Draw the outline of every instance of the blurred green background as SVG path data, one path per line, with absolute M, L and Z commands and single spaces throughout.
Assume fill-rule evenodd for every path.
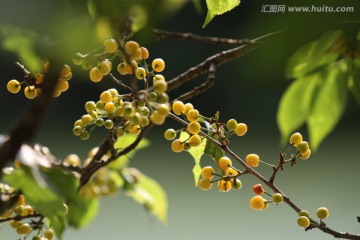
M 354 13 L 264 13 L 260 11 L 265 4 L 284 4 L 280 1 L 244 1 L 237 8 L 225 15 L 216 17 L 205 29 L 201 28 L 206 14 L 197 12 L 191 2 L 186 2 L 181 9 L 162 18 L 154 19 L 153 27 L 176 31 L 230 38 L 253 38 L 276 31 L 283 31 L 269 40 L 266 44 L 241 58 L 217 68 L 215 87 L 190 101 L 205 115 L 211 115 L 219 110 L 223 121 L 233 118 L 248 124 L 249 130 L 245 137 L 232 139 L 230 147 L 243 158 L 249 153 L 257 152 L 266 162 L 277 163 L 279 151 L 286 148 L 279 145 L 280 136 L 276 123 L 277 106 L 282 94 L 291 81 L 283 77 L 286 62 L 293 52 L 304 44 L 319 38 L 324 31 L 349 27 L 359 29 L 359 23 L 345 23 L 359 18 L 360 5 L 359 1 L 317 1 L 315 5 L 352 6 L 356 9 Z M 67 230 L 63 239 L 172 239 L 208 239 L 235 238 L 258 239 L 263 238 L 280 240 L 295 239 L 334 239 L 318 230 L 305 231 L 296 225 L 296 213 L 284 204 L 277 206 L 271 205 L 267 211 L 252 211 L 248 203 L 252 195 L 251 186 L 257 182 L 252 176 L 244 176 L 242 190 L 223 193 L 215 191 L 201 191 L 194 186 L 192 173 L 193 161 L 188 153 L 173 154 L 170 149 L 170 143 L 163 139 L 162 134 L 167 127 L 180 128 L 173 120 L 167 120 L 166 126 L 153 128 L 148 137 L 151 141 L 151 146 L 138 153 L 131 164 L 156 180 L 166 189 L 169 202 L 168 224 L 164 225 L 146 213 L 142 207 L 121 193 L 113 197 L 104 198 L 97 218 L 86 228 L 79 230 Z M 299 162 L 294 168 L 288 168 L 277 176 L 277 184 L 296 204 L 314 214 L 318 207 L 325 206 L 330 209 L 330 217 L 326 222 L 328 226 L 340 231 L 359 232 L 359 224 L 355 217 L 360 215 L 359 196 L 360 157 L 357 149 L 360 145 L 360 108 L 350 96 L 344 116 L 336 128 L 308 160 Z M 98 128 L 88 141 L 81 141 L 71 133 L 73 122 L 84 113 L 83 105 L 86 101 L 97 99 L 100 92 L 111 84 L 93 85 L 87 79 L 87 75 L 76 66 L 72 65 L 74 76 L 70 83 L 70 89 L 54 102 L 43 123 L 34 141 L 49 147 L 55 156 L 62 158 L 71 153 L 77 153 L 84 158 L 89 150 L 101 142 L 106 132 Z M 149 48 L 151 58 L 163 57 L 167 65 L 164 74 L 168 80 L 226 47 L 200 43 L 169 40 L 156 41 L 144 30 L 134 37 L 141 44 Z M 21 77 L 21 72 L 12 63 L 17 60 L 15 55 L 7 51 L 0 51 L 0 133 L 6 133 L 15 125 L 31 102 L 25 99 L 22 94 L 14 95 L 7 92 L 5 87 L 8 80 Z M 61 11 L 47 1 L 13 1 L 1 0 L 0 22 L 9 21 L 24 26 L 34 26 L 39 32 L 47 27 L 46 20 L 52 18 L 49 13 Z M 3 223 L 0 232 L 0 240 L 17 239 L 15 231 Z M 180 91 L 169 95 L 174 96 L 195 86 L 203 81 L 204 76 L 187 85 Z M 299 1 L 293 6 L 304 6 L 315 4 L 311 1 Z M 271 173 L 264 165 L 258 169 L 266 177 Z M 69 40 L 76 31 L 75 26 L 67 31 Z M 214 164 L 210 158 L 204 158 L 202 165 Z M 306 126 L 300 130 L 307 139 Z

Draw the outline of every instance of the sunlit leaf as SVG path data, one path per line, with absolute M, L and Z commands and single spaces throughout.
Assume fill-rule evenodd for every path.
M 206 141 L 206 147 L 205 145 L 204 153 L 208 154 L 211 157 L 216 161 L 217 160 L 223 156 L 224 156 L 224 153 L 222 149 L 218 146 L 214 144 L 210 141 Z
M 308 120 L 307 122 L 309 130 L 310 138 L 310 142 L 312 149 L 316 150 L 325 137 L 331 132 L 336 125 L 340 119 L 343 113 L 346 101 L 347 93 L 347 81 L 348 75 L 344 73 L 337 67 L 331 67 L 328 71 L 323 77 L 324 81 L 323 85 L 322 85 L 316 98 Z
M 296 80 L 291 84 L 282 96 L 279 105 L 277 115 L 277 122 L 281 133 L 282 139 L 282 143 L 284 144 L 289 136 L 293 131 L 297 129 L 303 125 L 308 117 L 310 113 L 312 103 L 318 88 L 320 87 L 322 76 L 319 72 Z
M 2 48 L 16 53 L 22 64 L 24 64 L 28 70 L 35 72 L 40 72 L 42 68 L 41 59 L 35 51 L 35 48 L 39 40 L 38 35 L 34 32 L 28 29 L 25 29 L 10 25 L 0 25 L 0 33 L 3 37 Z
M 200 162 L 201 158 L 204 154 L 204 152 L 206 145 L 207 140 L 205 139 L 203 139 L 201 145 L 197 147 L 191 147 L 188 151 L 189 153 L 193 158 L 195 162 L 195 164 L 192 171 L 193 171 L 195 184 L 197 187 L 201 173 L 201 169 Z M 190 137 L 189 134 L 183 131 L 180 135 L 180 140 L 183 141 L 189 138 Z
M 204 23 L 203 24 L 203 28 L 206 27 L 209 22 L 217 15 L 221 15 L 231 10 L 240 4 L 240 0 L 206 0 L 207 9 L 208 9 L 206 18 Z
M 119 158 L 108 165 L 110 168 L 115 169 L 121 168 L 127 165 L 129 161 L 134 155 L 137 151 L 148 146 L 149 146 L 150 142 L 147 139 L 143 138 L 137 146 L 137 147 L 127 154 L 120 157 Z M 120 150 L 125 148 L 131 144 L 136 138 L 136 135 L 127 134 L 123 136 L 119 138 L 118 138 L 114 145 L 115 149 L 116 149 Z
M 161 222 L 166 223 L 167 221 L 167 209 L 168 205 L 166 193 L 159 183 L 153 179 L 136 170 L 136 182 L 133 187 L 126 190 L 126 194 L 130 196 L 139 203 L 143 204 L 148 211 L 158 218 Z
M 286 76 L 289 78 L 297 78 L 302 77 L 320 70 L 336 60 L 338 57 L 339 53 L 330 49 L 336 47 L 336 40 L 342 36 L 342 31 L 328 31 L 323 34 L 319 40 L 309 43 L 304 46 L 295 52 L 291 57 L 288 62 L 286 70 Z

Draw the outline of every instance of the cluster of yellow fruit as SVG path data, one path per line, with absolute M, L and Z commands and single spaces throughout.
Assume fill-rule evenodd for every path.
M 85 109 L 87 113 L 74 123 L 73 134 L 84 140 L 88 139 L 92 130 L 97 126 L 103 126 L 107 129 L 111 129 L 116 128 L 116 136 L 120 137 L 127 133 L 136 135 L 140 133 L 142 129 L 151 122 L 158 125 L 163 124 L 170 111 L 169 98 L 166 93 L 167 87 L 167 83 L 163 75 L 157 74 L 165 69 L 165 62 L 159 58 L 153 60 L 151 65 L 153 70 L 149 72 L 145 59 L 149 58 L 149 53 L 147 49 L 139 46 L 138 42 L 132 41 L 128 41 L 124 43 L 125 53 L 114 39 L 107 39 L 104 43 L 103 52 L 97 55 L 83 55 L 74 61 L 75 63 L 83 66 L 90 66 L 90 79 L 94 82 L 98 82 L 102 80 L 103 76 L 108 75 L 111 71 L 112 64 L 107 58 L 111 59 L 115 56 L 119 56 L 121 61 L 117 68 L 118 72 L 123 75 L 128 74 L 135 74 L 136 78 L 147 81 L 146 88 L 136 93 L 121 94 L 114 88 L 109 89 L 101 93 L 97 102 L 89 101 L 85 103 Z M 149 90 L 148 84 L 151 79 L 153 90 Z M 96 63 L 96 67 L 92 65 Z
M 242 173 L 237 169 L 232 166 L 232 161 L 228 157 L 224 156 L 217 161 L 217 164 L 222 173 L 223 174 L 219 174 L 215 173 L 215 169 L 211 166 L 206 166 L 202 168 L 201 173 L 202 178 L 200 180 L 198 185 L 200 189 L 204 190 L 208 190 L 212 188 L 213 183 L 217 182 L 217 186 L 219 191 L 223 192 L 227 192 L 233 189 L 240 189 L 242 186 L 242 182 L 238 178 Z M 220 177 L 217 179 L 213 180 L 214 176 Z
M 28 222 L 24 222 L 23 219 L 31 218 L 32 216 L 36 217 L 37 212 L 34 208 L 25 202 L 25 198 L 23 195 L 19 195 L 15 204 L 13 207 L 2 214 L 1 218 L 10 219 L 9 223 L 12 228 L 16 229 L 17 234 L 27 237 L 32 233 L 35 233 L 32 238 L 34 240 L 51 240 L 55 237 L 55 233 L 51 228 L 47 228 L 43 222 L 38 221 L 34 222 L 32 221 Z M 65 211 L 67 211 L 67 206 L 64 204 Z
M 43 72 L 35 74 L 34 75 L 24 70 L 26 73 L 23 81 L 19 82 L 18 80 L 14 79 L 10 80 L 7 84 L 7 90 L 11 93 L 16 94 L 21 90 L 21 86 L 26 86 L 24 89 L 24 94 L 26 98 L 31 99 L 35 98 L 41 94 L 41 84 L 43 83 L 45 75 L 49 65 L 49 62 L 45 62 L 43 65 Z M 64 65 L 60 72 L 59 78 L 57 84 L 53 93 L 53 96 L 56 97 L 60 96 L 62 92 L 65 92 L 69 87 L 68 81 L 72 78 L 72 74 L 71 69 L 68 65 Z
M 304 160 L 309 158 L 311 154 L 311 151 L 308 142 L 303 140 L 303 138 L 301 134 L 297 132 L 290 136 L 290 144 L 296 148 L 298 152 L 297 156 Z
M 164 134 L 165 139 L 172 140 L 171 147 L 172 151 L 177 152 L 181 152 L 185 150 L 188 150 L 192 147 L 198 147 L 202 141 L 201 132 L 203 128 L 206 132 L 212 132 L 208 135 L 212 135 L 214 133 L 222 134 L 226 132 L 225 136 L 230 136 L 234 133 L 239 136 L 243 136 L 247 131 L 247 125 L 243 123 L 237 123 L 236 119 L 231 119 L 226 123 L 227 131 L 225 129 L 222 124 L 218 124 L 215 128 L 210 129 L 207 127 L 204 128 L 200 124 L 205 122 L 204 117 L 200 115 L 199 111 L 190 103 L 185 103 L 177 100 L 172 103 L 171 109 L 174 114 L 182 116 L 186 120 L 188 124 L 185 131 L 189 134 L 189 138 L 185 140 L 181 140 L 177 138 L 179 132 L 184 130 L 175 130 L 171 128 L 166 130 Z M 218 127 L 222 129 L 214 129 Z
M 80 195 L 86 198 L 91 198 L 103 196 L 111 195 L 117 192 L 119 184 L 119 179 L 113 174 L 111 172 L 108 167 L 103 167 L 94 173 L 94 174 L 88 183 L 81 188 L 79 192 Z M 70 154 L 64 158 L 63 162 L 64 166 L 79 167 L 88 165 L 90 161 L 98 150 L 98 148 L 94 148 L 89 151 L 87 158 L 82 162 L 77 154 Z M 109 158 L 109 155 L 106 155 L 101 159 L 106 160 Z
M 155 77 L 154 71 L 158 73 L 163 71 L 165 67 L 165 63 L 163 59 L 159 58 L 154 59 L 151 64 L 153 71 L 150 72 L 146 63 L 145 60 L 149 58 L 149 52 L 147 48 L 141 46 L 135 41 L 130 40 L 123 43 L 120 43 L 123 48 L 119 47 L 119 43 L 114 39 L 105 39 L 103 47 L 99 53 L 92 52 L 84 55 L 79 53 L 76 54 L 73 60 L 74 63 L 83 67 L 83 69 L 89 70 L 89 76 L 91 81 L 96 82 L 102 81 L 103 77 L 109 74 L 112 70 L 112 62 L 109 60 L 119 56 L 120 62 L 116 68 L 119 74 L 124 75 L 135 75 L 138 80 L 145 80 L 150 77 Z M 161 82 L 154 82 L 154 89 L 162 92 L 166 92 L 167 85 L 163 77 L 160 76 L 155 78 Z
M 169 113 L 170 108 L 168 103 L 153 102 L 153 100 L 157 101 L 157 92 L 151 92 L 148 94 L 145 90 L 138 93 L 138 100 L 129 95 L 120 95 L 116 89 L 112 88 L 101 93 L 97 102 L 89 101 L 85 103 L 85 109 L 88 114 L 85 114 L 79 119 L 74 122 L 73 134 L 80 137 L 80 139 L 85 140 L 89 138 L 91 132 L 96 126 L 99 127 L 103 126 L 107 129 L 111 129 L 115 128 L 116 136 L 120 137 L 128 133 L 135 135 L 137 135 L 141 132 L 142 128 L 146 127 L 151 121 L 155 124 L 162 124 Z

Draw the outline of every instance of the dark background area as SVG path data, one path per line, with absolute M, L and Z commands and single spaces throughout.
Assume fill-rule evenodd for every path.
M 216 82 L 211 89 L 190 101 L 205 115 L 211 115 L 220 110 L 222 120 L 234 118 L 249 125 L 249 133 L 242 138 L 234 139 L 230 146 L 242 157 L 251 152 L 256 152 L 266 161 L 276 163 L 279 151 L 285 148 L 279 145 L 280 136 L 276 123 L 276 111 L 281 96 L 292 80 L 284 77 L 286 63 L 292 53 L 305 44 L 318 39 L 325 30 L 352 28 L 359 29 L 360 1 L 299 1 L 292 3 L 281 1 L 244 1 L 236 9 L 222 16 L 217 16 L 205 29 L 201 27 L 206 15 L 197 13 L 192 3 L 186 3 L 181 10 L 166 18 L 155 21 L 154 27 L 171 31 L 190 32 L 195 34 L 228 38 L 256 38 L 265 34 L 282 31 L 272 37 L 262 46 L 241 58 L 220 66 L 216 72 Z M 170 149 L 170 143 L 162 138 L 163 131 L 168 127 L 180 128 L 178 124 L 169 119 L 164 127 L 155 127 L 148 136 L 151 141 L 151 146 L 138 154 L 131 164 L 161 183 L 167 192 L 169 199 L 169 222 L 165 227 L 150 216 L 137 204 L 121 193 L 115 197 L 104 199 L 98 218 L 88 227 L 77 232 L 71 230 L 65 233 L 65 238 L 82 239 L 123 239 L 217 239 L 221 238 L 274 239 L 333 239 L 316 230 L 305 232 L 296 225 L 296 213 L 284 204 L 270 207 L 267 211 L 257 212 L 250 209 L 248 203 L 251 196 L 251 185 L 258 182 L 250 175 L 243 178 L 243 189 L 225 194 L 213 190 L 205 192 L 194 187 L 192 173 L 193 161 L 187 153 L 173 154 Z M 359 226 L 355 219 L 360 213 L 358 202 L 360 163 L 357 149 L 360 144 L 360 108 L 349 94 L 347 108 L 339 124 L 309 160 L 299 162 L 296 167 L 279 174 L 277 182 L 280 188 L 298 204 L 313 214 L 318 207 L 326 206 L 330 209 L 329 226 L 342 231 L 358 232 Z M 54 101 L 34 141 L 50 147 L 55 156 L 62 158 L 71 153 L 77 153 L 84 158 L 89 150 L 100 143 L 106 131 L 98 128 L 88 141 L 81 141 L 71 133 L 74 121 L 84 114 L 83 104 L 89 100 L 96 100 L 100 92 L 112 84 L 90 84 L 86 72 L 71 64 L 74 76 L 70 83 L 70 89 Z M 133 37 L 149 49 L 151 58 L 161 57 L 166 61 L 165 78 L 170 79 L 215 53 L 227 49 L 228 46 L 171 40 L 156 41 L 145 29 Z M 15 125 L 31 102 L 21 94 L 14 95 L 6 92 L 6 82 L 13 78 L 21 79 L 21 71 L 15 67 L 16 56 L 6 51 L 0 51 L 0 133 L 6 133 Z M 355 11 L 351 13 L 264 13 L 260 10 L 265 4 L 293 6 L 353 6 Z M 25 24 L 15 17 L 22 19 L 29 15 L 28 9 L 48 11 L 56 11 L 49 2 L 35 1 L 38 5 L 27 6 L 28 2 L 18 0 L 18 5 L 9 1 L 2 1 L 9 6 L 0 9 L 0 22 L 10 19 Z M 170 94 L 171 98 L 203 82 L 205 75 Z M 0 230 L 0 239 L 15 239 L 14 231 L 6 227 Z M 263 165 L 259 171 L 268 176 L 269 170 Z M 204 158 L 202 165 L 214 164 L 209 158 Z M 300 130 L 307 139 L 306 126 Z M 76 30 L 70 28 L 69 35 Z

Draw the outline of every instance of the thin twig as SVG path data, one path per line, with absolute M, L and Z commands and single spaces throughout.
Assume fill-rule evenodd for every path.
M 216 69 L 214 64 L 210 64 L 209 70 L 208 73 L 208 77 L 206 81 L 200 85 L 196 87 L 192 90 L 180 96 L 173 100 L 175 100 L 186 101 L 199 95 L 207 90 L 211 87 L 212 87 L 215 81 L 215 71 Z
M 197 41 L 201 42 L 210 43 L 220 44 L 235 45 L 242 45 L 254 43 L 254 40 L 248 39 L 235 39 L 221 38 L 209 36 L 201 36 L 190 33 L 184 33 L 172 32 L 160 29 L 153 29 L 152 33 L 156 34 L 154 35 L 160 39 L 165 39 L 184 40 Z

